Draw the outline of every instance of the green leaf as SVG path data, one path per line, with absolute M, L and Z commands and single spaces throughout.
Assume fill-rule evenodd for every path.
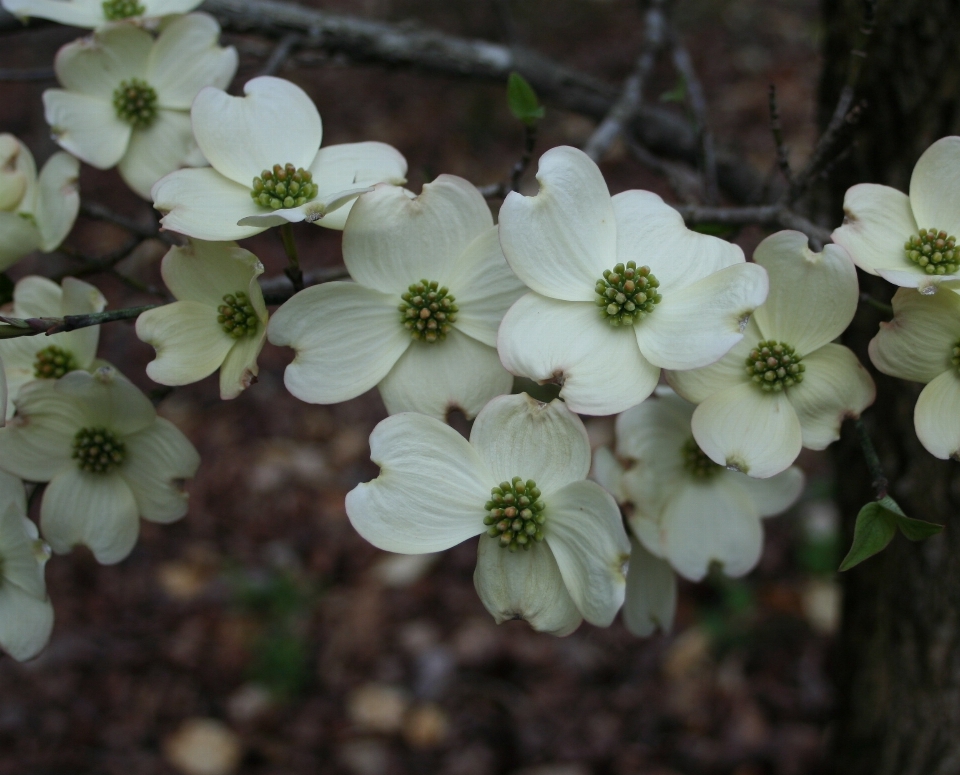
M 514 71 L 508 76 L 507 93 L 508 105 L 513 115 L 519 120 L 528 125 L 533 125 L 544 116 L 545 110 L 540 104 L 536 93 L 532 87 L 518 72 Z
M 3 273 L 0 273 L 0 306 L 7 304 L 13 301 L 14 284 L 7 274 Z
M 662 102 L 682 102 L 686 100 L 687 94 L 687 86 L 685 78 L 680 76 L 677 83 L 673 89 L 660 95 L 659 99 Z
M 883 507 L 880 503 L 875 501 L 867 504 L 861 508 L 856 521 L 853 542 L 849 552 L 841 564 L 839 570 L 846 571 L 883 550 L 891 541 L 897 530 L 897 514 Z

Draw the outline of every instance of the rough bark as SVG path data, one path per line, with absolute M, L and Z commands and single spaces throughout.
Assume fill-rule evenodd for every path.
M 891 493 L 909 515 L 947 525 L 942 535 L 914 545 L 898 535 L 887 550 L 844 575 L 844 611 L 836 664 L 839 694 L 830 770 L 850 775 L 949 775 L 960 772 L 960 463 L 935 460 L 918 442 L 913 425 L 913 406 L 922 387 L 876 374 L 878 401 L 865 415 L 891 485 Z M 880 0 L 877 23 L 858 93 L 867 103 L 851 160 L 833 179 L 828 198 L 837 214 L 846 186 L 856 181 L 875 181 L 906 190 L 913 164 L 926 147 L 940 136 L 960 133 L 960 59 L 948 34 L 960 21 L 960 0 Z M 822 107 L 827 119 L 843 81 L 853 40 L 864 10 L 861 0 L 821 0 L 826 32 Z M 839 500 L 848 546 L 858 508 L 873 497 L 871 482 L 851 427 L 837 449 Z M 882 316 L 862 309 L 846 339 L 867 364 L 866 346 Z M 889 298 L 893 289 L 877 279 L 862 275 L 863 289 L 880 298 Z

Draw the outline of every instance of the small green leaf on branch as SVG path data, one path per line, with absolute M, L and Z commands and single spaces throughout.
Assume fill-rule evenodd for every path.
M 529 126 L 535 125 L 545 115 L 545 109 L 539 102 L 537 95 L 533 88 L 518 72 L 514 71 L 508 76 L 507 93 L 508 105 L 513 115 L 520 121 Z
M 943 529 L 941 525 L 907 517 L 897 503 L 888 495 L 881 499 L 867 504 L 861 509 L 857 517 L 851 549 L 841 564 L 839 570 L 846 571 L 883 550 L 893 538 L 898 528 L 910 541 L 919 541 L 938 533 Z

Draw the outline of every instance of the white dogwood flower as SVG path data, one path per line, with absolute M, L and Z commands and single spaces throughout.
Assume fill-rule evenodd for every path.
M 17 478 L 0 470 L 0 648 L 19 661 L 32 658 L 46 645 L 52 629 L 54 614 L 46 589 L 44 578 L 44 566 L 49 556 L 49 550 L 38 538 L 37 526 L 26 517 L 27 505 L 23 483 Z
M 201 380 L 220 368 L 220 392 L 223 399 L 236 398 L 258 375 L 257 359 L 266 339 L 268 314 L 257 278 L 265 270 L 256 256 L 232 243 L 208 242 L 192 240 L 188 246 L 171 248 L 162 260 L 161 271 L 165 284 L 177 301 L 148 311 L 139 316 L 136 327 L 138 337 L 156 349 L 158 357 L 147 366 L 147 375 L 156 382 L 166 385 L 184 385 Z
M 197 13 L 177 18 L 165 25 L 156 40 L 149 32 L 132 25 L 114 25 L 60 48 L 53 65 L 62 88 L 45 90 L 43 97 L 46 119 L 57 142 L 66 150 L 95 167 L 105 169 L 117 166 L 122 179 L 140 196 L 149 200 L 151 187 L 163 176 L 187 164 L 204 164 L 192 134 L 189 110 L 196 94 L 205 86 L 227 86 L 236 71 L 239 56 L 233 47 L 219 47 L 220 27 L 214 19 L 205 14 Z
M 348 518 L 361 535 L 380 549 L 409 555 L 441 551 L 479 535 L 478 562 L 473 580 L 483 603 L 498 622 L 523 617 L 537 630 L 563 636 L 575 630 L 583 619 L 599 626 L 609 626 L 624 599 L 624 572 L 629 546 L 616 502 L 602 487 L 585 479 L 590 467 L 590 446 L 583 423 L 559 399 L 545 406 L 522 394 L 495 398 L 478 414 L 468 441 L 441 421 L 415 413 L 396 414 L 379 423 L 371 436 L 371 458 L 382 469 L 378 478 L 352 490 L 345 499 Z
M 858 303 L 858 284 L 854 265 L 844 248 L 830 244 L 819 254 L 809 250 L 806 236 L 796 231 L 781 231 L 763 240 L 754 253 L 754 261 L 768 271 L 771 289 L 766 302 L 756 310 L 741 342 L 716 364 L 697 370 L 667 372 L 667 381 L 681 396 L 699 405 L 693 415 L 692 428 L 697 443 L 710 459 L 761 479 L 772 476 L 790 467 L 802 448 L 822 450 L 838 438 L 842 419 L 856 417 L 875 400 L 875 387 L 872 379 L 849 348 L 833 343 L 851 322 Z
M 0 355 L 5 361 L 9 399 L 6 404 L 6 418 L 13 416 L 14 402 L 23 386 L 36 379 L 56 379 L 73 370 L 89 370 L 94 366 L 99 339 L 99 326 L 91 326 L 47 336 L 20 337 L 0 340 Z M 95 313 L 103 310 L 107 301 L 98 289 L 87 283 L 74 278 L 65 278 L 60 285 L 46 278 L 29 275 L 16 283 L 11 316 L 19 318 L 61 317 L 67 315 Z
M 343 260 L 355 282 L 332 282 L 304 289 L 278 309 L 270 321 L 268 336 L 273 344 L 295 348 L 296 356 L 285 372 L 285 385 L 294 396 L 311 403 L 334 403 L 353 398 L 377 385 L 389 412 L 416 411 L 443 419 L 454 406 L 472 418 L 492 397 L 510 392 L 513 379 L 501 364 L 495 349 L 498 324 L 509 307 L 524 291 L 503 257 L 490 210 L 477 188 L 461 178 L 442 174 L 417 196 L 401 188 L 385 184 L 362 196 L 352 209 L 343 237 Z
M 95 29 L 120 21 L 141 23 L 161 17 L 187 13 L 200 5 L 201 0 L 2 0 L 3 9 L 22 19 L 41 18 L 76 27 Z
M 960 288 L 960 247 L 956 243 L 960 236 L 960 208 L 956 205 L 960 191 L 960 137 L 945 137 L 932 144 L 917 161 L 910 180 L 909 196 L 891 187 L 872 183 L 855 185 L 847 191 L 844 200 L 845 223 L 831 234 L 833 241 L 845 248 L 859 267 L 869 274 L 878 275 L 899 286 L 919 288 L 923 293 L 933 293 L 942 282 Z
M 925 295 L 913 289 L 901 288 L 892 299 L 894 318 L 888 322 L 881 322 L 879 332 L 869 344 L 869 355 L 877 369 L 888 375 L 926 384 L 917 401 L 914 413 L 914 422 L 918 438 L 926 449 L 937 458 L 960 460 L 960 296 L 953 292 Z
M 57 380 L 37 380 L 23 387 L 16 402 L 17 414 L 0 433 L 0 468 L 29 481 L 49 483 L 43 494 L 40 524 L 44 539 L 60 554 L 79 544 L 87 545 L 100 563 L 109 564 L 123 560 L 135 545 L 139 530 L 139 517 L 164 524 L 181 518 L 187 511 L 187 496 L 182 487 L 183 480 L 193 476 L 201 460 L 187 438 L 170 422 L 157 416 L 151 401 L 111 366 L 102 366 L 92 374 L 76 370 Z
M 662 368 L 695 368 L 715 362 L 742 338 L 745 321 L 767 295 L 766 273 L 758 266 L 746 263 L 740 247 L 687 229 L 679 213 L 651 192 L 633 190 L 611 197 L 598 166 L 580 150 L 559 146 L 542 155 L 539 166 L 540 193 L 532 198 L 512 192 L 501 206 L 499 223 L 501 244 L 509 265 L 532 291 L 518 301 L 505 316 L 497 343 L 502 362 L 513 374 L 562 385 L 561 396 L 574 411 L 592 415 L 614 414 L 640 402 L 654 390 Z
M 284 223 L 305 221 L 342 230 L 354 199 L 376 183 L 404 184 L 407 167 L 405 158 L 394 148 L 381 142 L 365 142 L 321 147 L 322 123 L 314 103 L 302 89 L 289 81 L 264 75 L 246 82 L 243 97 L 234 97 L 217 88 L 206 88 L 198 94 L 190 112 L 197 144 L 212 168 L 178 170 L 159 181 L 152 191 L 155 207 L 164 213 L 163 227 L 199 239 L 222 241 L 242 239 Z
M 79 172 L 79 162 L 67 153 L 59 152 L 50 157 L 38 176 L 34 159 L 28 148 L 11 134 L 0 134 L 0 272 L 10 266 L 21 258 L 38 249 L 48 253 L 55 250 L 63 241 L 72 228 L 78 212 L 80 201 L 77 183 Z

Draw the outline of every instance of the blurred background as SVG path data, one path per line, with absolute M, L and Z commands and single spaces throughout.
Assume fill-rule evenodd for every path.
M 674 632 L 644 640 L 633 639 L 619 621 L 605 631 L 586 625 L 564 640 L 537 634 L 521 621 L 496 626 L 473 591 L 474 540 L 436 557 L 410 558 L 381 553 L 355 535 L 342 508 L 345 492 L 378 473 L 368 457 L 367 436 L 385 412 L 376 391 L 336 407 L 307 406 L 285 393 L 281 372 L 293 353 L 266 345 L 259 382 L 235 401 L 219 401 L 216 378 L 164 395 L 157 409 L 187 434 L 203 456 L 186 519 L 167 527 L 143 523 L 141 540 L 127 561 L 104 568 L 84 549 L 50 561 L 46 577 L 58 620 L 48 649 L 28 665 L 0 656 L 0 775 L 87 773 L 111 775 L 248 775 L 437 773 L 441 775 L 796 775 L 821 769 L 831 732 L 831 651 L 841 603 L 834 577 L 841 553 L 829 458 L 805 452 L 800 462 L 808 474 L 808 491 L 790 513 L 767 521 L 766 544 L 759 568 L 742 580 L 712 577 L 700 586 L 683 583 Z M 292 59 L 277 74 L 306 88 L 322 112 L 326 144 L 374 139 L 391 143 L 408 157 L 412 190 L 443 172 L 460 175 L 479 185 L 502 181 L 522 151 L 522 128 L 506 108 L 505 87 L 359 63 L 315 52 Z M 821 43 L 817 0 L 677 0 L 674 17 L 703 81 L 716 140 L 773 177 L 776 167 L 768 115 L 768 85 L 776 83 L 786 143 L 797 169 L 816 139 L 816 105 Z M 521 43 L 614 85 L 629 75 L 643 39 L 643 16 L 635 0 L 327 0 L 314 6 L 372 19 L 415 23 L 472 38 Z M 0 131 L 17 134 L 43 163 L 53 150 L 39 95 L 56 81 L 0 81 Z M 49 68 L 57 48 L 81 31 L 42 24 L 1 34 L 0 68 Z M 147 392 L 157 389 L 143 372 L 154 351 L 136 339 L 131 323 L 101 327 L 101 353 Z M 117 174 L 82 168 L 81 196 L 149 225 L 152 209 L 127 191 Z M 645 187 L 677 202 L 668 184 L 617 143 L 601 165 L 612 192 Z M 594 122 L 548 106 L 535 156 L 557 144 L 583 145 Z M 295 230 L 305 271 L 340 264 L 339 233 L 303 224 Z M 82 217 L 67 244 L 89 256 L 107 255 L 127 242 L 127 231 Z M 149 240 L 116 267 L 139 283 L 158 285 L 163 243 Z M 242 54 L 233 92 L 261 69 L 273 45 L 256 36 L 224 35 Z M 661 61 L 645 90 L 645 100 L 684 111 L 674 70 Z M 117 308 L 156 301 L 111 274 L 89 276 Z M 278 235 L 270 231 L 243 243 L 277 276 L 286 264 Z M 57 255 L 28 258 L 9 271 L 11 278 L 70 271 L 71 258 Z M 765 233 L 751 227 L 731 235 L 749 254 Z M 588 421 L 595 444 L 611 443 L 612 421 Z M 523 185 L 535 193 L 534 166 Z

